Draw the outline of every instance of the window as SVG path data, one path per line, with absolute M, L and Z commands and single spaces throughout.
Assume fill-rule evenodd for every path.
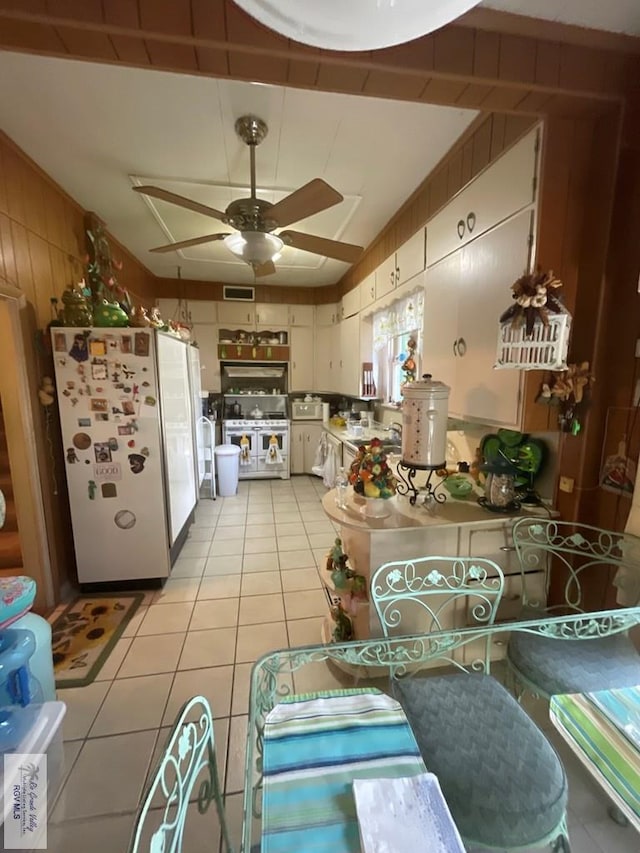
M 411 295 L 374 314 L 373 322 L 374 371 L 376 385 L 379 394 L 385 402 L 399 403 L 402 399 L 401 385 L 406 377 L 401 367 L 409 353 L 407 343 L 412 336 L 417 343 L 415 356 L 417 377 L 421 373 L 420 356 L 422 348 L 422 336 L 424 293 L 422 289 Z

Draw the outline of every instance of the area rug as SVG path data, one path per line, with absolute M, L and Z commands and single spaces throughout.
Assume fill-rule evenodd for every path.
M 52 646 L 56 684 L 57 688 L 82 687 L 93 682 L 144 597 L 144 593 L 95 594 L 77 597 L 52 624 Z

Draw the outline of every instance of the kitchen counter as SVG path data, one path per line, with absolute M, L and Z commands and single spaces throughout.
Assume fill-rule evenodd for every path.
M 331 520 L 344 527 L 360 531 L 383 531 L 392 534 L 413 529 L 462 524 L 475 527 L 494 527 L 499 523 L 526 516 L 537 515 L 547 518 L 548 512 L 545 507 L 526 507 L 515 513 L 494 513 L 482 508 L 474 498 L 456 499 L 448 497 L 444 503 L 432 505 L 430 510 L 419 504 L 411 507 L 408 497 L 396 495 L 384 502 L 390 514 L 382 518 L 366 517 L 360 511 L 367 501 L 354 493 L 350 486 L 347 495 L 347 509 L 340 509 L 336 503 L 336 489 L 331 490 L 323 497 L 322 504 L 324 510 Z

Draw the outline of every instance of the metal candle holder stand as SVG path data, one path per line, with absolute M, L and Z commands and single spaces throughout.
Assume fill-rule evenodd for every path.
M 446 495 L 438 490 L 443 484 L 446 477 L 442 477 L 436 483 L 432 485 L 432 477 L 437 470 L 446 468 L 446 462 L 433 466 L 411 464 L 400 461 L 397 466 L 397 473 L 400 481 L 397 486 L 397 492 L 401 495 L 410 495 L 409 502 L 413 507 L 416 503 L 418 494 L 423 493 L 425 504 L 434 499 L 437 503 L 445 503 Z M 421 488 L 415 485 L 414 480 L 418 470 L 423 471 L 429 471 L 426 483 Z

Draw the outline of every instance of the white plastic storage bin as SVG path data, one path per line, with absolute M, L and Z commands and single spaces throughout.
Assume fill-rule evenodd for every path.
M 50 815 L 64 776 L 64 759 L 62 721 L 66 712 L 65 702 L 55 701 L 41 704 L 32 704 L 24 708 L 15 707 L 16 712 L 24 716 L 26 732 L 19 744 L 12 752 L 19 753 L 36 754 L 47 753 L 47 799 L 48 811 Z M 12 807 L 11 799 L 3 800 L 3 824 L 9 820 Z M 4 792 L 4 753 L 0 757 L 0 790 Z M 2 830 L 2 849 L 5 849 L 3 825 Z M 7 780 L 11 785 L 13 780 Z
M 214 452 L 216 465 L 218 476 L 218 491 L 221 496 L 234 496 L 237 492 L 238 488 L 240 447 L 236 445 L 226 444 L 222 444 L 215 447 Z

